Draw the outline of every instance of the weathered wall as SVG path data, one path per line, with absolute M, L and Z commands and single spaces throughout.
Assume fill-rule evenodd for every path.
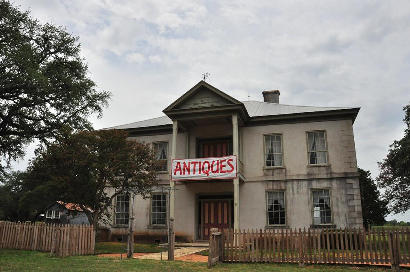
M 362 227 L 360 200 L 360 193 L 359 188 L 354 189 L 352 184 L 357 184 L 357 178 L 339 178 L 335 179 L 305 180 L 270 181 L 268 182 L 249 182 L 240 185 L 240 222 L 241 228 L 260 228 L 264 229 L 267 225 L 266 210 L 266 192 L 272 190 L 285 190 L 286 227 L 297 228 L 309 227 L 313 224 L 312 214 L 313 200 L 312 189 L 330 189 L 332 217 L 332 223 L 338 227 Z
M 325 177 L 330 177 L 336 175 L 343 176 L 347 173 L 353 174 L 357 172 L 356 159 L 352 125 L 351 120 L 339 120 L 337 121 L 330 121 L 288 124 L 248 127 L 241 128 L 243 137 L 243 153 L 244 174 L 247 180 L 286 179 L 302 178 Z M 263 135 L 272 133 L 283 134 L 283 162 L 285 170 L 285 176 L 274 173 L 270 170 L 264 171 L 264 152 Z M 327 135 L 329 167 L 317 166 L 308 166 L 308 162 L 306 132 L 314 130 L 325 130 Z
M 360 196 L 353 132 L 351 120 L 297 123 L 246 127 L 240 127 L 240 136 L 241 140 L 240 155 L 244 167 L 242 171 L 245 181 L 240 184 L 240 228 L 266 228 L 266 190 L 281 189 L 286 191 L 286 218 L 288 227 L 309 227 L 312 223 L 312 189 L 330 189 L 333 224 L 339 227 L 362 227 Z M 197 194 L 233 193 L 233 185 L 229 182 L 210 182 L 177 183 L 175 195 L 175 229 L 177 237 L 189 241 L 196 239 L 197 211 Z M 227 122 L 223 124 L 215 124 L 192 128 L 188 132 L 178 134 L 176 158 L 196 158 L 196 138 L 215 138 L 231 136 L 232 126 Z M 327 135 L 328 153 L 328 166 L 308 166 L 306 131 L 325 130 Z M 165 237 L 167 230 L 149 227 L 150 213 L 150 200 L 136 197 L 134 206 L 135 218 L 134 228 L 138 237 Z M 284 168 L 264 168 L 264 142 L 263 134 L 279 133 L 283 135 Z M 170 153 L 172 134 L 167 134 L 160 135 L 132 137 L 131 139 L 148 143 L 159 141 L 167 141 Z M 159 174 L 160 184 L 169 185 L 169 173 Z M 113 234 L 127 233 L 125 229 L 111 228 Z

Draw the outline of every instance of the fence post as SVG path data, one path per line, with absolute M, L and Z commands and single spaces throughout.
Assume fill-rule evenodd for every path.
M 217 228 L 212 228 L 210 229 L 209 242 L 208 265 L 208 269 L 209 268 L 214 265 L 218 262 L 222 261 L 223 243 L 222 234 L 220 231 L 219 233 Z
M 299 267 L 303 267 L 304 265 L 304 254 L 303 252 L 304 240 L 303 238 L 305 237 L 301 236 L 305 233 L 302 233 L 301 229 L 299 227 Z
M 400 249 L 398 248 L 397 241 L 397 233 L 395 236 L 392 230 L 390 230 L 389 233 L 389 245 L 390 255 L 391 267 L 392 271 L 400 271 L 400 260 L 399 253 Z

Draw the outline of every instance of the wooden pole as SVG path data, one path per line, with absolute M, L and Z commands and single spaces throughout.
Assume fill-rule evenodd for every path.
M 240 214 L 239 185 L 239 177 L 233 179 L 234 191 L 234 231 L 238 232 L 240 228 Z M 233 155 L 237 156 L 237 169 L 239 173 L 239 137 L 238 120 L 238 116 L 235 112 L 232 116 L 232 126 L 233 148 Z
M 169 227 L 168 244 L 168 261 L 173 261 L 174 259 L 174 248 L 175 244 L 174 227 L 174 218 L 170 218 L 169 221 Z
M 132 194 L 129 210 L 129 220 L 128 237 L 127 254 L 127 258 L 131 258 L 133 257 L 134 247 L 134 243 L 133 226 L 133 222 L 134 218 L 133 214 L 134 198 L 134 194 Z

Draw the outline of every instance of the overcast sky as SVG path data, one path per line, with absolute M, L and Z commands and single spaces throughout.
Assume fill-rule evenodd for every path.
M 161 116 L 163 109 L 199 81 L 203 73 L 210 72 L 209 83 L 239 100 L 262 100 L 262 90 L 277 89 L 281 91 L 281 103 L 299 105 L 330 106 L 360 106 L 361 110 L 354 125 L 358 162 L 359 167 L 370 170 L 374 178 L 378 173 L 377 163 L 385 157 L 390 143 L 404 135 L 403 106 L 410 102 L 410 1 L 248 1 L 185 1 L 131 0 L 127 1 L 93 0 L 56 1 L 44 0 L 14 1 L 41 21 L 65 26 L 69 32 L 81 39 L 82 53 L 89 65 L 90 75 L 100 88 L 112 92 L 112 99 L 102 118 L 94 121 L 95 129 Z M 399 215 L 393 218 L 410 220 L 410 212 L 403 216 Z M 27 160 L 22 160 L 14 166 L 23 169 Z

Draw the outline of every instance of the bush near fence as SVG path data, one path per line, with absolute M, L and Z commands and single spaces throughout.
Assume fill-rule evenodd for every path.
M 55 224 L 33 223 L 19 223 L 0 221 L 0 248 L 34 250 L 46 252 L 50 252 L 52 255 L 64 257 L 65 256 L 93 254 L 95 245 L 95 232 L 92 226 L 88 225 L 65 225 Z
M 238 231 L 226 230 L 219 232 L 211 233 L 210 240 L 210 265 L 214 264 L 216 260 L 227 262 L 265 262 L 311 264 L 357 264 L 380 265 L 390 265 L 396 267 L 410 264 L 410 227 L 391 230 L 377 229 L 368 232 L 362 229 L 307 229 L 247 230 Z M 218 245 L 222 245 L 221 251 Z

